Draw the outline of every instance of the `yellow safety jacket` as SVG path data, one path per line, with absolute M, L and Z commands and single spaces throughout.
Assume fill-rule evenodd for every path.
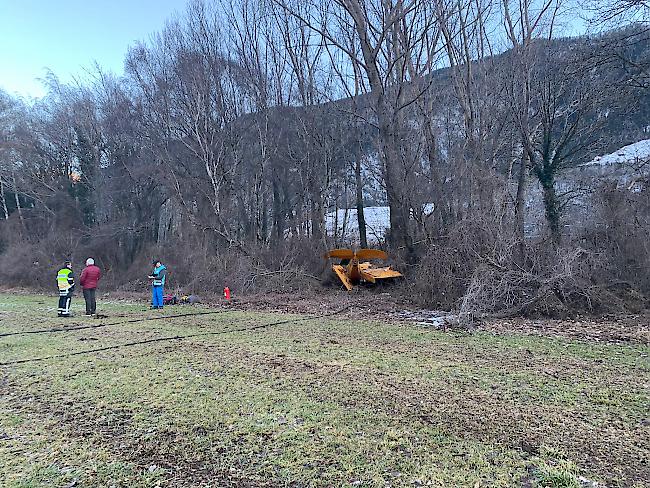
M 72 270 L 68 268 L 63 268 L 58 271 L 57 277 L 57 281 L 58 287 L 60 291 L 66 291 L 74 286 L 74 279 Z

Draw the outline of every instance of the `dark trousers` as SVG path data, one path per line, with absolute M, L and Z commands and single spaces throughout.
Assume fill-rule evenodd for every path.
M 70 307 L 72 295 L 72 291 L 64 291 L 59 293 L 58 316 L 70 316 Z
M 96 288 L 90 289 L 83 289 L 83 293 L 85 301 L 86 309 L 86 315 L 95 314 L 96 312 Z

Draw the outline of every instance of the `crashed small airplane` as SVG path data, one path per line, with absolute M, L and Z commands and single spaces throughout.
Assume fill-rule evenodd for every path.
M 325 254 L 325 259 L 341 259 L 340 264 L 332 264 L 332 270 L 337 276 L 348 291 L 352 290 L 354 285 L 362 282 L 375 283 L 379 281 L 403 277 L 401 273 L 393 269 L 389 266 L 383 267 L 376 267 L 369 261 L 374 259 L 385 260 L 389 257 L 386 252 L 380 250 L 370 249 L 360 249 L 355 251 L 351 249 L 334 249 Z

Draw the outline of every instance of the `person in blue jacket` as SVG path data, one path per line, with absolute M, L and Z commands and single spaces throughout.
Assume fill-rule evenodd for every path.
M 163 309 L 163 302 L 164 288 L 166 276 L 166 268 L 159 260 L 155 259 L 152 263 L 154 267 L 152 274 L 148 277 L 152 282 L 152 309 Z

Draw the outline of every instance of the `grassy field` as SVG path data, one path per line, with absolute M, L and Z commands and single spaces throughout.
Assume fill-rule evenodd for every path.
M 56 318 L 56 297 L 0 295 L 0 333 L 112 323 L 105 327 L 62 332 L 0 337 L 0 434 L 0 487 L 296 486 L 432 486 L 451 487 L 533 486 L 582 487 L 581 477 L 611 486 L 650 486 L 649 350 L 641 344 L 616 345 L 513 333 L 449 334 L 402 324 L 344 320 L 342 316 L 292 322 L 243 331 L 239 330 L 302 316 L 233 310 L 220 313 L 163 319 L 164 315 L 208 310 L 181 306 L 150 312 L 144 304 L 100 301 L 108 319 L 94 320 L 80 316 L 80 298 L 74 305 L 77 317 L 66 320 Z M 233 330 L 239 331 L 127 346 L 103 351 L 19 364 L 5 364 L 18 360 L 64 354 L 163 337 Z M 126 323 L 139 317 L 152 320 Z

